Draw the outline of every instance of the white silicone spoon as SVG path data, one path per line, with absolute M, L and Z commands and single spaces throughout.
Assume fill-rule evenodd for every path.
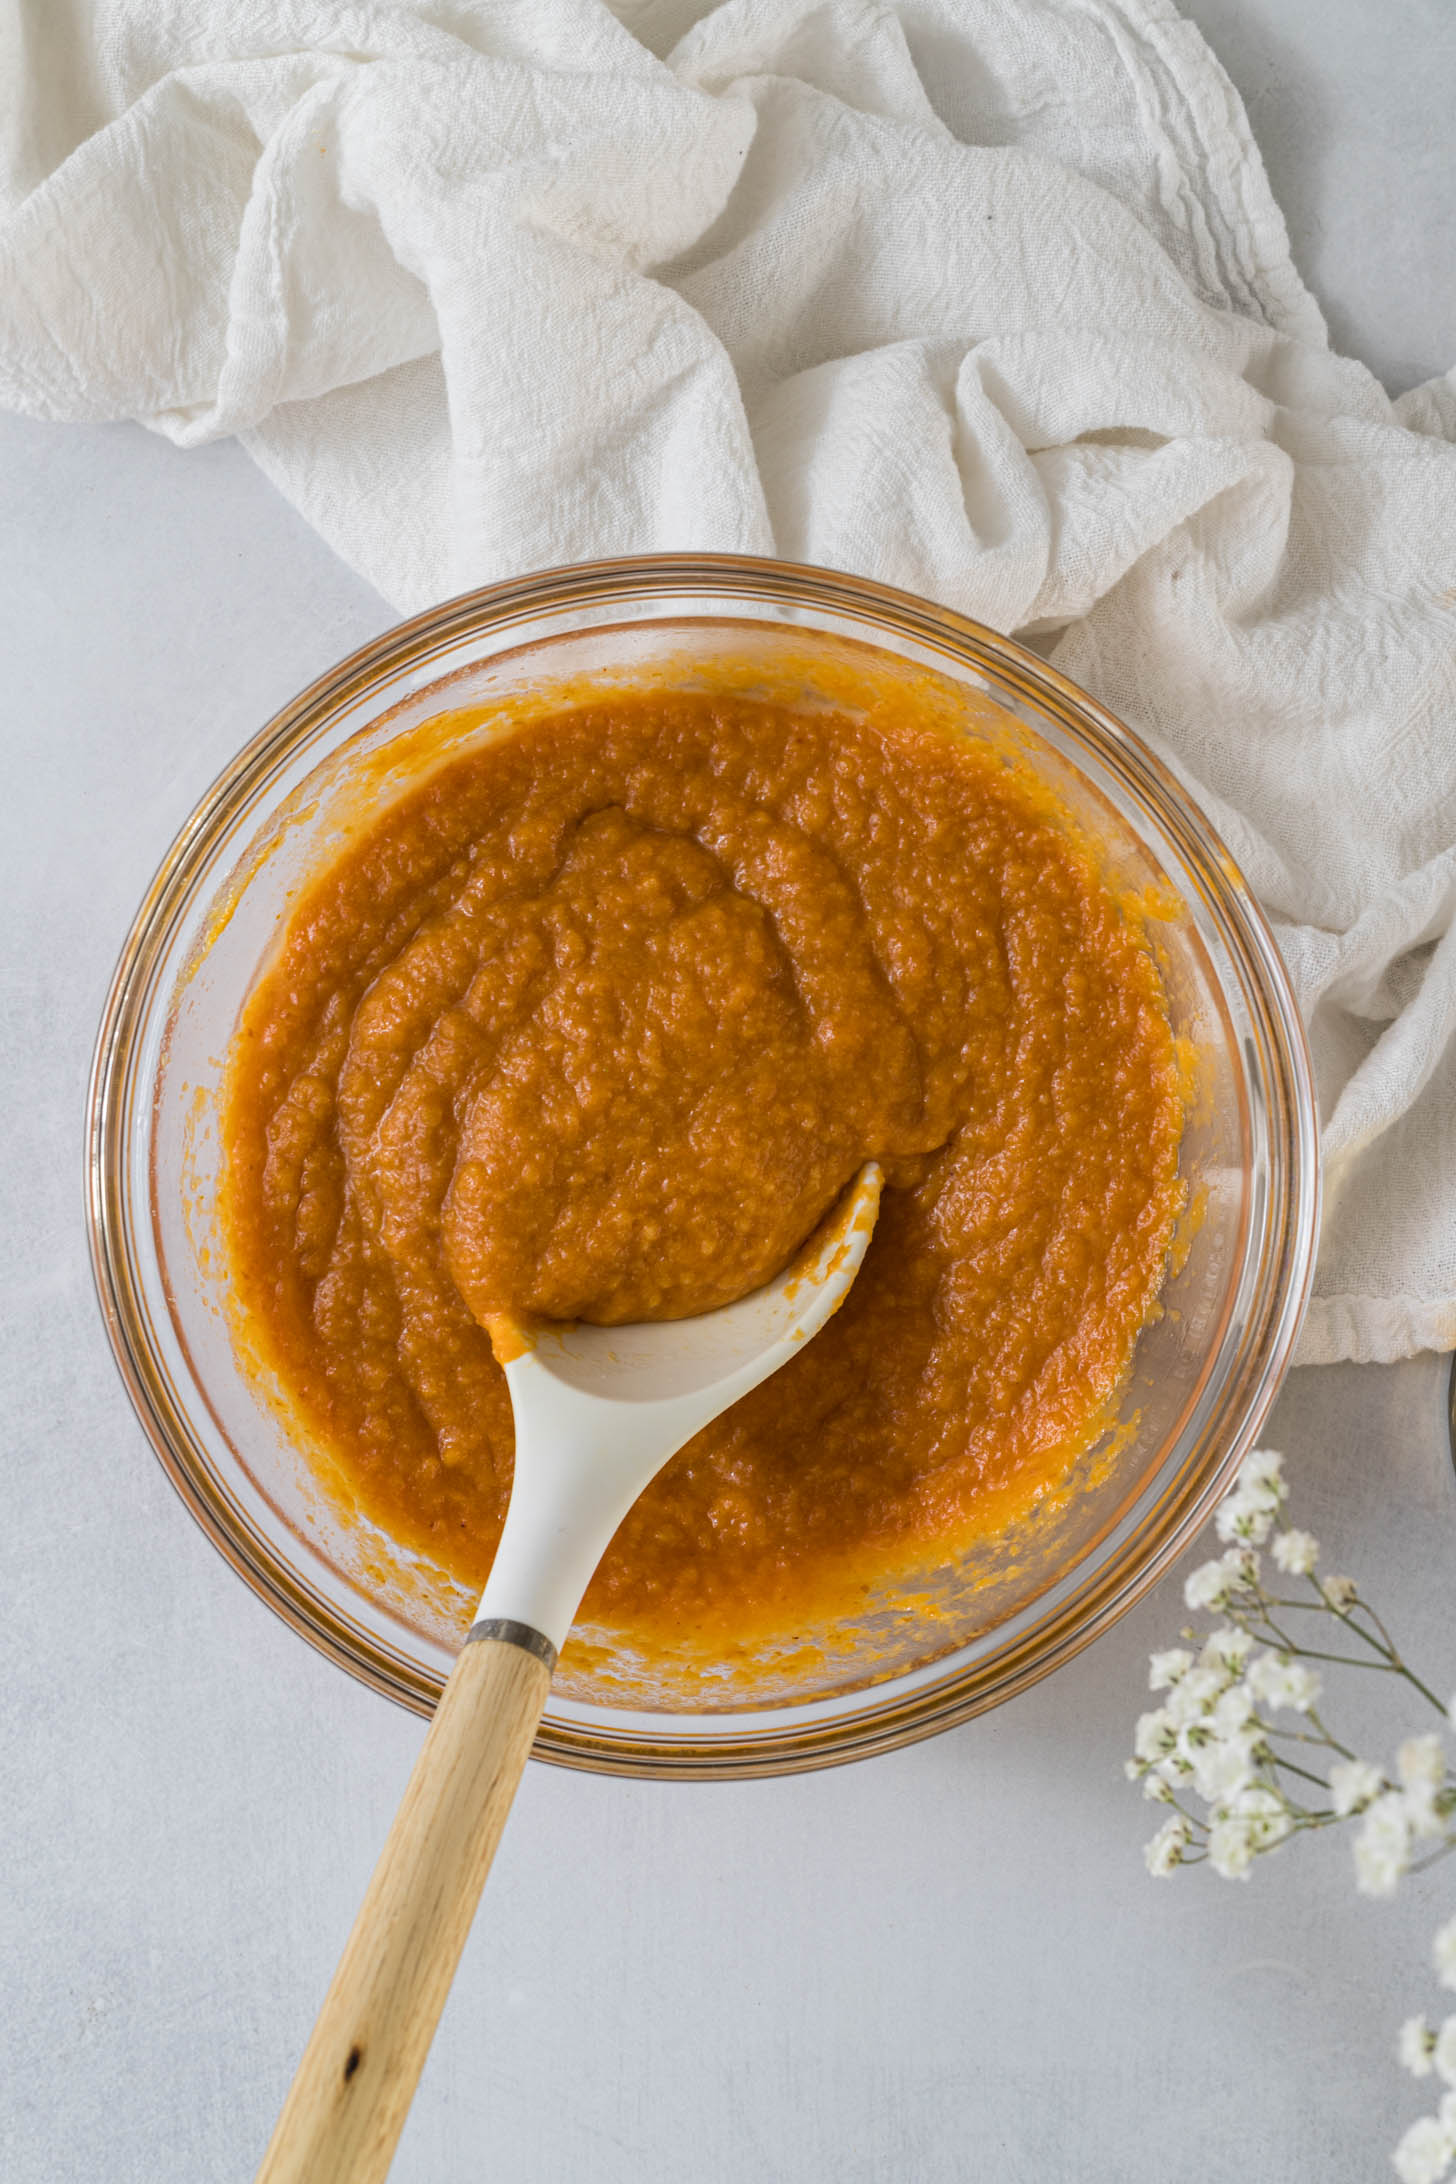
M 769 1376 L 826 1323 L 855 1279 L 877 1216 L 882 1174 L 871 1162 L 785 1273 L 735 1304 L 697 1318 L 615 1328 L 499 1322 L 490 1329 L 510 1387 L 516 1430 L 515 1474 L 507 1520 L 478 1615 L 454 1666 L 260 2168 L 257 2184 L 378 2184 L 385 2177 L 542 1712 L 558 1654 L 592 1574 L 623 1516 L 669 1458 L 710 1421 Z

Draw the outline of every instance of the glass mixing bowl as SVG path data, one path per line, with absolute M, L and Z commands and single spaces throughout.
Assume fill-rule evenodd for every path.
M 1311 1274 L 1318 1215 L 1317 1123 L 1306 1050 L 1286 976 L 1267 927 L 1224 847 L 1173 777 L 1118 720 L 1016 643 L 915 598 L 828 571 L 732 557 L 680 556 L 614 561 L 543 573 L 452 600 L 403 624 L 324 675 L 262 730 L 206 796 L 168 853 L 127 938 L 100 1030 L 89 1109 L 89 1211 L 97 1289 L 132 1402 L 173 1482 L 213 1542 L 260 1596 L 321 1650 L 377 1689 L 424 1713 L 439 1695 L 470 1603 L 326 1492 L 267 1391 L 236 1359 L 224 1309 L 226 1270 L 215 1229 L 218 1088 L 239 1006 L 299 883 L 359 817 L 361 778 L 381 801 L 418 765 L 419 724 L 452 709 L 486 705 L 488 721 L 436 738 L 436 755 L 510 722 L 574 679 L 798 688 L 812 705 L 816 669 L 940 691 L 966 732 L 1014 746 L 1071 807 L 1114 884 L 1140 893 L 1176 1028 L 1197 1051 L 1196 1087 L 1181 1155 L 1192 1207 L 1157 1315 L 1141 1336 L 1117 1415 L 1067 1491 L 1002 1537 L 924 1575 L 921 1614 L 866 1616 L 744 1685 L 687 1696 L 570 1681 L 554 1690 L 536 1750 L 556 1762 L 621 1773 L 716 1777 L 794 1770 L 863 1756 L 946 1727 L 1015 1694 L 1086 1646 L 1154 1582 L 1202 1524 L 1258 1430 L 1291 1352 Z M 391 745 L 415 753 L 391 773 Z

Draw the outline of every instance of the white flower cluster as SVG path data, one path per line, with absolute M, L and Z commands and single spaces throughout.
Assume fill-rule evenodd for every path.
M 1302 1732 L 1282 1731 L 1270 1717 L 1284 1711 L 1310 1718 L 1320 1698 L 1321 1681 L 1290 1644 L 1258 1645 L 1250 1625 L 1268 1635 L 1275 1603 L 1264 1589 L 1262 1552 L 1266 1547 L 1281 1574 L 1310 1580 L 1309 1608 L 1331 1610 L 1355 1636 L 1371 1640 L 1350 1616 L 1360 1597 L 1352 1579 L 1316 1576 L 1319 1545 L 1309 1533 L 1279 1525 L 1287 1494 L 1279 1455 L 1257 1450 L 1246 1459 L 1215 1520 L 1225 1551 L 1190 1574 L 1184 1592 L 1190 1609 L 1220 1611 L 1231 1618 L 1211 1633 L 1196 1654 L 1185 1645 L 1152 1656 L 1150 1685 L 1168 1698 L 1138 1721 L 1128 1773 L 1153 1800 L 1178 1807 L 1146 1847 L 1147 1868 L 1158 1877 L 1205 1858 L 1226 1878 L 1247 1878 L 1254 1856 L 1301 1828 L 1359 1816 L 1354 1851 L 1357 1886 L 1368 1895 L 1391 1894 L 1422 1840 L 1444 1839 L 1456 1808 L 1456 1786 L 1448 1785 L 1445 1750 L 1436 1734 L 1408 1739 L 1399 1749 L 1394 1777 L 1343 1750 L 1316 1721 Z M 1326 1784 L 1275 1742 L 1289 1736 L 1332 1759 Z M 1302 1805 L 1279 1778 L 1280 1765 L 1329 1792 L 1327 1808 Z M 1190 1791 L 1210 1807 L 1206 1816 L 1191 1815 L 1181 1802 Z
M 1428 2077 L 1434 2071 L 1447 2086 L 1435 2114 L 1421 2117 L 1406 2130 L 1392 2158 L 1402 2184 L 1439 2184 L 1456 2160 L 1456 2014 L 1451 2014 L 1437 2027 L 1430 2026 L 1424 2016 L 1411 2017 L 1401 2028 L 1396 2052 L 1400 2061 L 1415 2077 Z M 1434 1940 L 1433 1959 L 1438 1979 L 1447 1988 L 1456 1989 L 1456 1921 L 1454 1917 L 1439 1929 Z
M 1165 1878 L 1197 1852 L 1227 1878 L 1247 1878 L 1255 1854 L 1282 1841 L 1295 1825 L 1288 1803 L 1272 1778 L 1271 1724 L 1264 1714 L 1287 1710 L 1306 1715 L 1319 1699 L 1318 1676 L 1282 1650 L 1257 1650 L 1248 1631 L 1226 1622 L 1208 1636 L 1197 1655 L 1182 1647 L 1152 1656 L 1150 1688 L 1170 1694 L 1162 1705 L 1139 1718 L 1127 1772 L 1155 1802 L 1174 1802 L 1189 1789 L 1210 1808 L 1206 1820 L 1196 1821 L 1182 1812 L 1166 1821 L 1145 1849 L 1148 1871 Z M 1218 1509 L 1216 1527 L 1227 1551 L 1189 1575 L 1184 1591 L 1188 1607 L 1237 1613 L 1258 1598 L 1261 1574 L 1259 1549 L 1267 1544 L 1287 1494 L 1279 1455 L 1257 1450 L 1244 1461 L 1235 1487 Z M 1309 1534 L 1281 1531 L 1274 1540 L 1275 1561 L 1312 1572 L 1319 1549 Z
M 1246 1878 L 1254 1858 L 1296 1832 L 1358 1819 L 1353 1844 L 1357 1886 L 1372 1897 L 1390 1895 L 1408 1870 L 1456 1848 L 1456 1789 L 1440 1734 L 1413 1735 L 1400 1744 L 1390 1773 L 1354 1755 L 1329 1732 L 1316 1710 L 1322 1683 L 1303 1655 L 1388 1671 L 1456 1726 L 1456 1700 L 1448 1710 L 1401 1658 L 1383 1623 L 1347 1576 L 1316 1576 L 1320 1549 L 1311 1534 L 1282 1524 L 1287 1491 L 1278 1454 L 1258 1450 L 1247 1458 L 1214 1520 L 1225 1551 L 1190 1574 L 1184 1589 L 1189 1609 L 1219 1613 L 1226 1619 L 1206 1637 L 1153 1655 L 1149 1681 L 1163 1701 L 1138 1719 L 1127 1772 L 1151 1799 L 1174 1808 L 1145 1848 L 1148 1871 L 1163 1878 L 1185 1864 L 1207 1861 L 1226 1878 Z M 1410 2126 L 1393 2157 L 1402 2184 L 1440 2184 L 1456 2166 L 1456 2019 L 1454 2012 L 1438 2028 L 1415 2016 L 1400 2031 L 1399 2058 L 1417 2077 L 1436 2073 L 1447 2086 L 1437 2111 Z M 1339 1652 L 1299 1643 L 1300 1614 L 1337 1619 Z M 1435 1964 L 1441 1982 L 1456 1991 L 1455 1917 L 1435 1936 Z M 1264 1578 L 1264 1550 L 1282 1577 L 1308 1581 L 1303 1594 Z M 1203 1800 L 1205 1815 L 1189 1809 L 1188 1796 Z
M 1298 1664 L 1269 1652 L 1255 1652 L 1249 1635 L 1227 1624 L 1212 1632 L 1197 1656 L 1182 1648 L 1152 1656 L 1151 1688 L 1169 1692 L 1165 1703 L 1140 1717 L 1134 1736 L 1135 1757 L 1125 1764 L 1129 1777 L 1143 1781 L 1145 1796 L 1167 1803 L 1189 1788 L 1208 1805 L 1206 1856 L 1225 1877 L 1246 1877 L 1255 1854 L 1283 1839 L 1293 1824 L 1281 1795 L 1258 1775 L 1272 1756 L 1260 1707 L 1306 1712 L 1318 1697 L 1318 1678 Z M 1181 1813 L 1165 1821 L 1144 1852 L 1150 1873 L 1164 1877 L 1187 1860 L 1195 1841 L 1195 1823 Z
M 1342 1817 L 1343 1794 L 1358 1774 L 1359 1798 L 1343 1808 L 1349 1812 L 1364 1810 L 1364 1819 L 1353 1843 L 1357 1886 L 1367 1896 L 1389 1896 L 1409 1867 L 1417 1843 L 1445 1838 L 1454 1797 L 1447 1785 L 1447 1757 L 1439 1734 L 1431 1733 L 1403 1740 L 1396 1755 L 1397 1787 L 1361 1761 L 1330 1769 L 1335 1812 Z
M 1184 1590 L 1189 1608 L 1225 1608 L 1236 1602 L 1240 1592 L 1253 1592 L 1259 1578 L 1257 1557 L 1247 1552 L 1270 1545 L 1274 1564 L 1283 1574 L 1313 1578 L 1319 1555 L 1318 1543 L 1309 1532 L 1290 1528 L 1275 1530 L 1289 1491 L 1282 1472 L 1282 1457 L 1273 1451 L 1254 1451 L 1243 1461 L 1235 1486 L 1216 1511 L 1215 1526 L 1219 1539 L 1232 1545 L 1232 1551 L 1194 1572 Z M 1323 1579 L 1319 1588 L 1327 1603 L 1341 1614 L 1359 1598 L 1353 1581 L 1340 1575 Z
M 1216 1514 L 1215 1527 L 1220 1540 L 1260 1548 L 1266 1543 L 1288 1494 L 1282 1474 L 1282 1457 L 1271 1451 L 1252 1451 L 1243 1461 L 1235 1487 L 1223 1500 Z

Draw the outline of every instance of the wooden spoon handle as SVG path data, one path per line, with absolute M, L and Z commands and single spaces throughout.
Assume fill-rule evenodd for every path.
M 545 1703 L 555 1656 L 547 1639 L 522 1624 L 479 1624 L 456 1661 L 262 2162 L 257 2184 L 383 2184 Z

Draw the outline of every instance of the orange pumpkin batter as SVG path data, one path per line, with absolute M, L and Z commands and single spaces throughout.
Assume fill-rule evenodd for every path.
M 227 1088 L 223 1222 L 235 1293 L 250 1336 L 367 1512 L 474 1587 L 487 1576 L 512 1474 L 510 1404 L 482 1322 L 502 1307 L 609 1322 L 697 1313 L 739 1296 L 781 1267 L 868 1157 L 889 1181 L 867 1260 L 844 1308 L 798 1358 L 675 1457 L 620 1529 L 587 1598 L 590 1619 L 649 1650 L 695 1632 L 791 1631 L 848 1604 L 868 1583 L 940 1558 L 979 1524 L 1058 1481 L 1093 1439 L 1155 1300 L 1179 1204 L 1180 1074 L 1161 987 L 1144 940 L 1043 788 L 991 752 L 918 721 L 792 711 L 765 700 L 639 692 L 563 711 L 450 761 L 396 800 L 305 892 L 242 1013 Z

